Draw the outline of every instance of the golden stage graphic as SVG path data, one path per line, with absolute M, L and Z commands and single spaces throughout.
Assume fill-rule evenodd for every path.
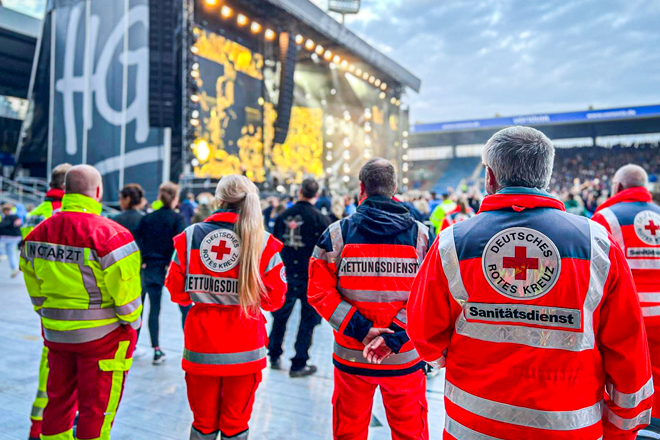
M 265 166 L 272 166 L 264 163 L 264 142 L 272 155 L 272 165 L 283 175 L 294 177 L 295 181 L 301 181 L 304 175 L 313 174 L 319 176 L 323 173 L 322 155 L 323 149 L 323 134 L 322 130 L 323 112 L 320 108 L 293 107 L 288 138 L 283 145 L 272 145 L 276 112 L 271 103 L 264 103 L 262 96 L 263 82 L 263 56 L 229 39 L 197 28 L 198 39 L 195 45 L 200 64 L 200 76 L 196 79 L 200 90 L 199 96 L 201 119 L 199 137 L 191 147 L 199 163 L 193 170 L 197 177 L 219 178 L 224 175 L 245 173 L 247 177 L 257 182 L 265 181 Z

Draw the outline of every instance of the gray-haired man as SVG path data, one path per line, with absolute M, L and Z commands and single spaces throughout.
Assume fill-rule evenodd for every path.
M 633 280 L 624 255 L 601 224 L 564 212 L 564 205 L 545 191 L 550 182 L 555 147 L 543 133 L 529 127 L 511 127 L 497 132 L 486 144 L 483 154 L 488 195 L 484 200 L 479 215 L 446 228 L 434 243 L 414 283 L 408 306 L 408 334 L 423 359 L 438 366 L 446 364 L 445 407 L 445 431 L 450 438 L 467 439 L 561 438 L 566 439 L 635 439 L 636 431 L 650 422 L 653 388 L 647 343 Z

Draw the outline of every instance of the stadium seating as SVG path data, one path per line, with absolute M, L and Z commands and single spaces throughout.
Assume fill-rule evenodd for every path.
M 439 177 L 433 186 L 433 191 L 440 193 L 446 192 L 448 187 L 455 188 L 460 184 L 463 179 L 469 179 L 481 161 L 481 157 L 458 157 L 442 162 L 446 162 L 445 170 Z

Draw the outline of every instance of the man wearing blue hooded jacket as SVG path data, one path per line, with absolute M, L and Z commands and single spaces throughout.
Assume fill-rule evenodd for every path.
M 405 332 L 407 323 L 406 306 L 413 281 L 429 247 L 429 228 L 413 219 L 407 209 L 393 198 L 396 191 L 396 172 L 391 162 L 381 158 L 375 158 L 366 163 L 360 172 L 360 204 L 356 213 L 329 226 L 319 240 L 310 262 L 308 293 L 309 302 L 333 328 L 335 340 L 333 357 L 335 386 L 333 398 L 333 416 L 334 438 L 338 440 L 367 440 L 375 389 L 380 387 L 393 440 L 428 440 L 425 388 L 426 382 L 422 370 L 423 364 Z M 384 359 L 376 354 L 389 351 L 393 353 Z

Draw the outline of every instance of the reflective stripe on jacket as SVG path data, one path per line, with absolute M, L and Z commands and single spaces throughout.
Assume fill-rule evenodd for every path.
M 21 254 L 21 268 L 35 310 L 41 317 L 45 339 L 52 342 L 71 343 L 81 343 L 100 339 L 124 323 L 139 329 L 141 312 L 140 253 L 130 232 L 116 223 L 100 216 L 101 205 L 90 198 L 76 194 L 68 194 L 63 199 L 61 213 L 43 221 L 27 236 Z
M 308 293 L 309 302 L 333 328 L 335 340 L 333 360 L 336 367 L 347 373 L 376 376 L 391 376 L 407 374 L 421 368 L 423 364 L 406 335 L 407 317 L 406 307 L 411 285 L 428 249 L 428 227 L 411 219 L 405 208 L 396 202 L 371 197 L 358 208 L 357 213 L 329 226 L 320 239 L 310 262 Z M 396 344 L 396 352 L 381 364 L 369 364 L 362 354 L 364 347 L 363 340 L 370 327 L 390 328 L 396 331 L 394 335 L 385 337 L 388 346 Z M 358 224 L 360 219 L 370 219 L 370 205 L 374 199 L 385 209 L 401 210 L 399 215 L 382 210 L 376 214 L 380 216 L 374 227 L 382 226 L 382 230 L 372 233 Z M 388 233 L 386 220 L 388 216 L 400 215 L 405 220 L 396 233 Z
M 615 195 L 598 208 L 592 219 L 604 226 L 610 232 L 625 254 L 632 272 L 642 309 L 648 340 L 656 392 L 660 391 L 660 207 L 652 203 L 651 193 L 645 188 L 639 187 L 625 190 Z M 660 396 L 654 399 L 653 417 L 660 417 Z
M 182 366 L 187 373 L 223 376 L 251 374 L 265 368 L 267 335 L 265 324 L 266 320 L 260 312 L 255 316 L 246 316 L 239 304 L 239 286 L 238 279 L 240 264 L 238 259 L 241 244 L 234 229 L 238 216 L 234 211 L 218 211 L 202 223 L 192 225 L 174 238 L 175 250 L 165 282 L 174 302 L 183 305 L 194 304 L 187 317 L 185 329 L 185 347 Z M 265 231 L 259 271 L 266 290 L 261 299 L 261 309 L 271 311 L 279 309 L 284 302 L 287 285 L 284 267 L 279 252 L 283 245 Z
M 624 256 L 603 227 L 589 220 L 563 212 L 563 204 L 545 192 L 526 188 L 508 188 L 484 200 L 481 212 L 473 218 L 456 224 L 443 231 L 432 247 L 414 283 L 408 308 L 409 318 L 408 332 L 415 347 L 424 360 L 447 365 L 445 399 L 447 415 L 445 429 L 450 438 L 511 440 L 525 438 L 580 439 L 635 438 L 635 431 L 649 423 L 653 392 L 648 349 L 642 318 L 631 275 Z

